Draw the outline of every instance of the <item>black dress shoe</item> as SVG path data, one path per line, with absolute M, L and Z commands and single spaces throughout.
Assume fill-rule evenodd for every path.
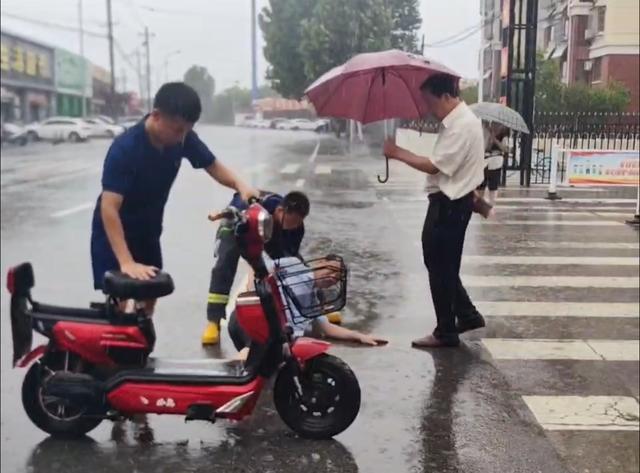
M 486 323 L 482 315 L 478 313 L 478 314 L 468 318 L 463 319 L 458 321 L 456 326 L 459 334 L 465 333 L 465 332 L 485 327 Z

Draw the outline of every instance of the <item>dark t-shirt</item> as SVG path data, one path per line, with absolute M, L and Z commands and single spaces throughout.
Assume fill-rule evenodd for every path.
M 271 259 L 275 259 L 292 256 L 298 256 L 300 248 L 305 232 L 304 224 L 295 229 L 287 230 L 283 230 L 280 222 L 274 222 L 273 234 L 271 239 L 265 245 L 265 250 Z M 281 195 L 273 193 L 265 193 L 261 198 L 261 204 L 272 216 L 277 207 L 282 203 L 284 199 Z M 242 199 L 238 193 L 235 193 L 230 205 L 240 210 L 246 209 L 247 205 Z
M 181 144 L 166 148 L 161 151 L 151 145 L 145 129 L 144 120 L 114 140 L 107 154 L 104 164 L 102 178 L 102 190 L 116 193 L 124 196 L 120 214 L 126 239 L 158 239 L 162 232 L 162 224 L 165 205 L 171 188 L 180 168 L 182 158 L 186 157 L 194 168 L 206 168 L 215 161 L 215 157 L 194 131 L 190 131 Z M 92 238 L 106 238 L 100 211 L 101 197 L 98 197 L 92 220 Z

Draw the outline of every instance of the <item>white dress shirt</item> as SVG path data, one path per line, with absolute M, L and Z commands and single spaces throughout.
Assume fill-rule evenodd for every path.
M 432 155 L 430 159 L 439 172 L 434 175 L 428 175 L 426 189 L 429 194 L 440 192 L 444 193 L 449 199 L 454 200 L 464 197 L 484 181 L 484 146 L 485 142 L 481 122 L 463 101 L 459 103 L 442 121 Z

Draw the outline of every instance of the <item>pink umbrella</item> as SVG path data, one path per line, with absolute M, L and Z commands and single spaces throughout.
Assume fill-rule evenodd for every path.
M 418 87 L 430 76 L 437 73 L 444 73 L 457 77 L 461 76 L 444 65 L 423 57 L 398 50 L 389 50 L 380 52 L 359 54 L 340 66 L 335 67 L 323 75 L 305 90 L 305 94 L 313 104 L 318 115 L 356 120 L 364 124 L 392 118 L 417 119 L 425 116 L 428 111 Z
M 312 103 L 319 116 L 351 119 L 365 124 L 377 121 L 395 118 L 408 119 L 419 119 L 429 113 L 419 88 L 422 83 L 433 74 L 444 73 L 460 78 L 459 74 L 441 64 L 424 57 L 397 50 L 358 54 L 345 63 L 332 69 L 323 75 L 305 90 L 305 94 Z M 387 179 L 378 178 L 380 182 L 388 181 L 388 159 L 387 162 Z

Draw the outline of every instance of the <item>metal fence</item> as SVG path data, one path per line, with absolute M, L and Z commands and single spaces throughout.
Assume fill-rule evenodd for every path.
M 523 169 L 516 160 L 512 160 L 511 169 L 517 168 L 525 172 L 525 184 L 549 184 L 551 172 L 551 156 L 554 148 L 568 149 L 611 150 L 640 150 L 640 113 L 542 113 L 535 116 L 531 164 L 530 169 Z M 558 179 L 560 183 L 564 180 L 566 169 L 565 154 L 562 152 L 558 167 Z
M 617 150 L 640 150 L 640 113 L 539 113 L 534 116 L 534 121 L 531 160 L 530 165 L 521 161 L 521 138 L 513 133 L 508 140 L 511 151 L 505 160 L 502 183 L 504 186 L 513 174 L 520 173 L 520 185 L 549 184 L 551 175 L 551 156 L 554 148 L 566 149 Z M 439 125 L 436 121 L 415 120 L 401 122 L 401 126 L 426 133 L 437 133 Z M 565 154 L 561 153 L 559 162 L 558 177 L 559 183 L 564 180 L 566 169 Z

